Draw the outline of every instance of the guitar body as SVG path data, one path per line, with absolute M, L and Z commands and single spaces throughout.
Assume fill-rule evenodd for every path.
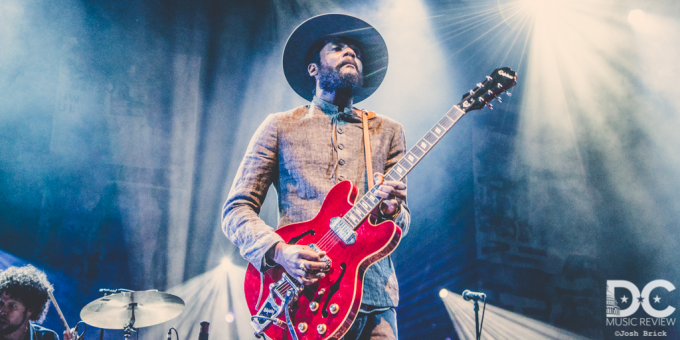
M 302 245 L 317 244 L 332 262 L 330 270 L 325 277 L 313 285 L 305 286 L 298 298 L 289 304 L 290 316 L 299 339 L 340 339 L 349 329 L 356 317 L 362 300 L 364 274 L 369 266 L 390 254 L 398 245 L 403 231 L 394 222 L 388 221 L 373 226 L 367 219 L 355 230 L 357 234 L 355 243 L 350 245 L 344 243 L 330 228 L 331 218 L 344 216 L 354 205 L 358 190 L 350 181 L 343 181 L 334 186 L 326 197 L 318 214 L 312 220 L 281 227 L 275 231 L 288 243 Z M 244 287 L 246 299 L 251 315 L 256 315 L 270 294 L 269 285 L 280 280 L 286 271 L 279 265 L 261 274 L 251 263 L 247 268 Z M 272 339 L 292 339 L 285 323 L 285 313 L 281 313 L 277 318 L 283 321 L 283 327 L 271 324 L 262 332 Z M 315 312 L 309 307 L 312 302 L 318 303 L 318 308 Z M 317 328 L 325 324 L 325 331 L 320 333 Z M 336 313 L 330 311 L 335 303 Z M 306 331 L 300 331 L 305 325 Z

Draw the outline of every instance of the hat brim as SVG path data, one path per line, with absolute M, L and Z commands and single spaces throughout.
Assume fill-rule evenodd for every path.
M 388 54 L 385 41 L 377 30 L 369 24 L 359 18 L 342 14 L 323 14 L 309 19 L 298 26 L 289 37 L 283 52 L 283 67 L 285 76 L 290 85 L 297 94 L 310 101 L 314 98 L 314 79 L 308 75 L 306 57 L 308 51 L 314 43 L 323 38 L 335 36 L 349 38 L 359 43 L 362 50 L 362 58 L 364 82 L 362 88 L 353 95 L 353 102 L 357 103 L 367 98 L 375 92 L 382 82 L 386 74 L 388 63 Z

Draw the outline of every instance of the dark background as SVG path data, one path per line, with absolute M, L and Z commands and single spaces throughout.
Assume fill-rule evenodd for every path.
M 628 280 L 641 287 L 659 278 L 679 285 L 678 256 L 680 204 L 678 90 L 673 87 L 678 51 L 668 42 L 673 33 L 644 39 L 625 21 L 630 9 L 641 8 L 675 24 L 679 7 L 671 2 L 603 1 L 576 10 L 581 21 L 558 27 L 569 34 L 545 37 L 547 31 L 500 14 L 509 1 L 151 1 L 6 0 L 0 4 L 0 243 L 4 265 L 30 263 L 47 271 L 66 316 L 74 324 L 83 305 L 99 297 L 98 287 L 167 290 L 216 267 L 224 257 L 241 267 L 246 264 L 220 230 L 220 211 L 250 136 L 267 114 L 305 104 L 286 84 L 279 61 L 286 38 L 299 23 L 314 15 L 330 12 L 354 14 L 374 24 L 387 40 L 391 64 L 381 89 L 362 106 L 404 123 L 410 147 L 468 90 L 498 66 L 509 66 L 519 72 L 518 85 L 502 105 L 465 116 L 409 177 L 409 202 L 413 217 L 411 230 L 393 255 L 400 284 L 399 329 L 401 339 L 456 339 L 455 330 L 437 293 L 443 288 L 458 293 L 465 289 L 486 291 L 491 304 L 593 338 L 609 338 L 614 330 L 605 326 L 606 280 Z M 275 195 L 271 194 L 261 215 L 272 225 L 276 221 Z M 44 325 L 62 330 L 56 314 L 52 310 Z M 677 294 L 668 293 L 669 304 L 679 307 Z

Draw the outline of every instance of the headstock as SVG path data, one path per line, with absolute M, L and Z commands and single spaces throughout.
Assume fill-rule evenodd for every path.
M 516 72 L 507 67 L 503 67 L 494 70 L 483 82 L 477 84 L 477 86 L 464 95 L 461 102 L 458 105 L 464 112 L 481 109 L 486 106 L 493 110 L 493 108 L 490 102 L 495 98 L 515 85 L 517 77 Z M 507 96 L 511 95 L 508 91 Z M 501 102 L 500 98 L 496 99 Z

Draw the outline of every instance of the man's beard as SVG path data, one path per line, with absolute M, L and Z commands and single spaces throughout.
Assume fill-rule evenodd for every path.
M 26 310 L 22 319 L 19 323 L 15 324 L 8 323 L 10 322 L 7 319 L 3 320 L 8 322 L 4 328 L 0 327 L 0 337 L 4 337 L 5 336 L 13 333 L 19 329 L 25 322 L 27 317 L 27 312 Z
M 351 91 L 352 94 L 356 94 L 363 87 L 363 75 L 358 72 L 355 67 L 355 72 L 345 72 L 341 75 L 338 70 L 348 63 L 342 63 L 337 69 L 327 65 L 321 65 L 319 71 L 319 86 L 323 89 L 329 91 Z

